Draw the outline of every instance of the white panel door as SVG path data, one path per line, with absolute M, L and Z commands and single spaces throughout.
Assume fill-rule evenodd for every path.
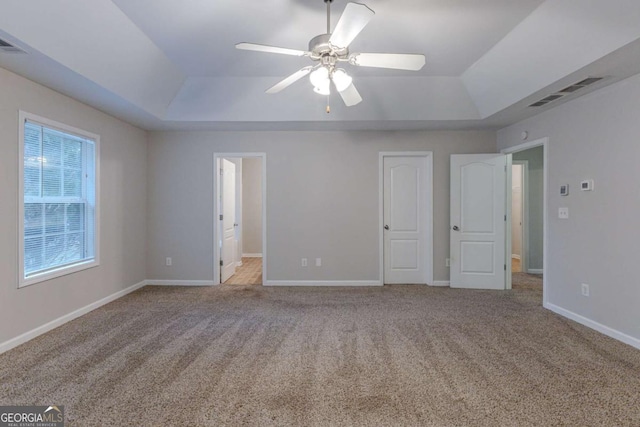
M 476 154 L 472 155 L 451 155 L 450 254 L 450 286 L 456 288 L 489 289 L 505 289 L 506 177 L 506 156 L 499 154 Z
M 403 157 L 385 157 L 383 161 L 384 175 L 383 179 L 384 259 L 384 284 L 426 284 L 429 276 L 431 249 L 429 244 L 431 216 L 428 204 L 431 199 L 430 164 L 427 156 Z
M 221 185 L 222 195 L 222 217 L 221 225 L 223 240 L 222 238 L 221 257 L 222 262 L 221 271 L 221 282 L 223 283 L 235 273 L 236 264 L 235 257 L 235 164 L 225 159 L 222 159 Z

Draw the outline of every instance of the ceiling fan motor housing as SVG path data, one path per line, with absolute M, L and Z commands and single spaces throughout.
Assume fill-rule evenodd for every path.
M 338 48 L 331 45 L 329 41 L 332 34 L 322 34 L 313 38 L 309 43 L 309 50 L 311 53 L 311 58 L 316 60 L 326 56 L 333 56 L 337 59 L 347 59 L 349 54 L 348 48 Z

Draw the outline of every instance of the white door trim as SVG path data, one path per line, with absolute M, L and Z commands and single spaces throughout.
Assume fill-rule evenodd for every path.
M 262 259 L 262 267 L 263 285 L 267 280 L 267 190 L 266 153 L 262 152 L 248 152 L 244 153 L 214 153 L 213 162 L 214 171 L 213 186 L 213 216 L 212 214 L 213 226 L 213 285 L 220 285 L 220 251 L 218 243 L 219 235 L 219 221 L 218 219 L 220 186 L 220 160 L 223 158 L 260 158 L 262 166 Z
M 539 139 L 503 149 L 500 153 L 507 154 L 511 154 L 540 146 L 543 146 L 543 267 L 542 271 L 543 277 L 543 307 L 549 308 L 547 287 L 548 279 L 547 275 L 548 239 L 548 213 L 547 209 L 548 205 L 548 171 L 549 167 L 548 163 L 549 153 L 549 137 Z M 510 257 L 511 249 L 510 235 L 505 242 L 506 248 L 509 250 L 506 252 Z M 507 265 L 507 277 L 510 285 L 510 280 L 512 272 L 510 261 Z M 511 213 L 509 209 L 508 216 L 508 220 L 511 221 Z
M 384 283 L 384 235 L 383 231 L 384 223 L 384 157 L 425 157 L 427 162 L 430 186 L 428 190 L 427 200 L 428 206 L 427 210 L 431 219 L 428 223 L 428 238 L 427 245 L 430 255 L 427 260 L 427 283 L 432 286 L 434 285 L 433 274 L 434 257 L 433 248 L 433 151 L 408 151 L 388 152 L 379 152 L 379 254 L 379 281 L 382 286 Z

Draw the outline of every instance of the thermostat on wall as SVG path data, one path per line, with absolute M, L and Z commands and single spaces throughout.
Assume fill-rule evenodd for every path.
M 592 191 L 594 187 L 594 182 L 591 178 L 590 180 L 585 180 L 581 182 L 580 187 L 582 191 Z

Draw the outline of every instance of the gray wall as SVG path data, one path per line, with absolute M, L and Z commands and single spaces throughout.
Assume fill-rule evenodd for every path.
M 527 211 L 529 222 L 528 243 L 528 252 L 527 256 L 528 268 L 539 270 L 543 269 L 543 223 L 544 157 L 544 147 L 537 147 L 528 150 L 513 154 L 513 160 L 527 160 L 529 173 L 527 205 Z
M 637 164 L 640 157 L 640 101 L 640 74 L 585 96 L 502 130 L 498 134 L 499 148 L 517 145 L 522 131 L 528 131 L 531 141 L 545 136 L 550 138 L 547 166 L 549 182 L 548 210 L 547 279 L 547 297 L 549 303 L 640 340 L 639 308 L 640 304 L 640 289 L 636 268 L 640 251 L 640 228 L 637 224 L 640 210 L 640 169 Z M 595 179 L 595 191 L 583 192 L 579 190 L 579 182 L 586 179 Z M 558 207 L 569 207 L 569 220 L 558 220 Z M 570 195 L 564 198 L 559 195 L 560 184 L 570 184 Z M 581 296 L 581 283 L 590 284 L 591 297 Z
M 0 201 L 0 314 L 0 343 L 10 339 L 94 302 L 145 279 L 146 241 L 146 133 L 132 126 L 51 90 L 0 68 Z M 18 191 L 18 113 L 19 109 L 101 135 L 100 167 L 101 203 L 101 266 L 18 289 L 18 220 L 17 215 L 19 198 Z
M 242 177 L 243 187 L 243 204 L 244 208 L 242 213 L 243 223 L 243 252 L 249 254 L 262 254 L 262 160 L 259 158 L 245 158 L 243 161 Z
M 149 191 L 148 246 L 148 279 L 185 280 L 213 280 L 213 152 L 267 152 L 267 210 L 268 280 L 379 280 L 378 170 L 379 151 L 434 151 L 434 280 L 448 280 L 449 274 L 444 261 L 449 255 L 449 156 L 455 153 L 495 152 L 495 133 L 490 131 L 419 132 L 154 132 L 150 134 L 148 179 Z M 300 257 L 323 258 L 323 267 L 300 267 Z M 173 256 L 173 267 L 164 267 L 164 258 Z

